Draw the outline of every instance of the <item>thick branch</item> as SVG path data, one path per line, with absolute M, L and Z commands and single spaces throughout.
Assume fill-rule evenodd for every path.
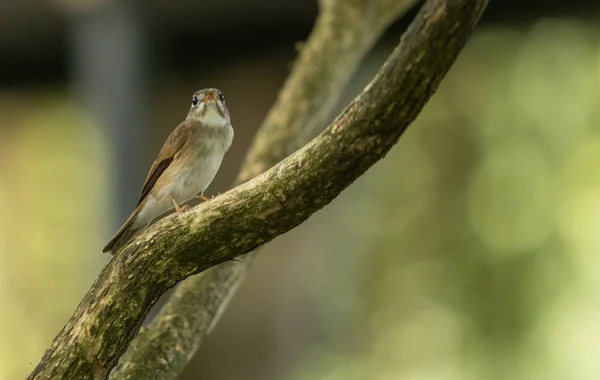
M 257 134 L 253 146 L 246 159 L 243 169 L 237 178 L 237 183 L 244 182 L 260 174 L 304 145 L 312 137 L 323 129 L 344 88 L 363 57 L 392 22 L 402 15 L 417 0 L 322 0 L 320 13 L 307 44 L 300 47 L 300 54 L 288 79 L 271 111 Z
M 199 205 L 189 212 L 172 215 L 156 223 L 117 254 L 102 271 L 71 319 L 59 334 L 29 378 L 35 379 L 104 379 L 136 333 L 145 315 L 160 295 L 177 282 L 217 264 L 250 251 L 298 225 L 333 199 L 367 169 L 384 156 L 418 114 L 456 58 L 470 34 L 486 4 L 487 0 L 430 0 L 375 78 L 360 95 L 324 132 L 301 149 L 261 175 L 208 202 Z
M 309 40 L 301 49 L 299 57 L 276 102 L 258 133 L 236 182 L 238 184 L 260 174 L 301 147 L 324 128 L 327 119 L 359 63 L 390 24 L 404 13 L 417 0 L 324 0 L 321 5 L 321 11 Z M 175 379 L 183 370 L 217 321 L 240 284 L 259 249 L 244 256 L 243 262 L 227 262 L 210 269 L 179 284 L 159 313 L 149 325 L 141 330 L 111 375 L 112 380 L 145 378 L 158 380 Z

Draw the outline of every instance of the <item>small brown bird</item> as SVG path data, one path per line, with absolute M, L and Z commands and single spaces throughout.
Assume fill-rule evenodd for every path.
M 231 145 L 234 135 L 229 114 L 223 95 L 217 88 L 207 88 L 193 94 L 191 107 L 185 120 L 171 133 L 153 164 L 142 187 L 141 194 L 137 207 L 126 221 L 104 248 L 103 252 L 115 253 L 124 245 L 141 229 L 146 227 L 156 218 L 174 207 L 178 213 L 182 210 L 181 206 L 195 197 L 207 200 L 203 193 L 212 181 L 221 164 L 223 157 Z

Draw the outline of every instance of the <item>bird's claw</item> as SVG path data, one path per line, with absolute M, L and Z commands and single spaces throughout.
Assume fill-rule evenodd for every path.
M 222 193 L 217 193 L 217 195 L 213 195 L 209 198 L 207 197 L 202 194 L 198 194 L 196 197 L 205 201 L 208 201 L 213 199 L 217 196 L 221 194 Z

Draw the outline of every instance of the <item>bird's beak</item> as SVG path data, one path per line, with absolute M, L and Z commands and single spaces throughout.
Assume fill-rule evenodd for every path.
M 210 100 L 217 100 L 217 97 L 214 91 L 213 90 L 209 90 L 207 94 L 206 94 L 204 98 L 204 102 L 208 102 Z

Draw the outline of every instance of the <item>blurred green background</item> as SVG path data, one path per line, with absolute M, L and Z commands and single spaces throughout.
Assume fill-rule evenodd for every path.
M 600 376 L 600 139 L 600 16 L 593 1 L 565 3 L 559 9 L 543 1 L 492 3 L 480 27 L 435 96 L 391 153 L 331 204 L 300 227 L 268 244 L 219 324 L 181 379 L 346 379 L 451 380 L 499 379 L 598 380 Z M 204 87 L 218 87 L 225 93 L 236 132 L 234 144 L 208 194 L 225 191 L 232 181 L 254 133 L 275 98 L 294 56 L 294 42 L 306 38 L 317 10 L 316 2 L 227 0 L 219 3 L 150 1 L 146 3 L 106 1 L 5 1 L 0 4 L 0 255 L 0 380 L 24 378 L 33 368 L 109 257 L 99 254 L 103 245 L 132 209 L 145 174 L 166 136 L 185 117 L 192 92 Z M 340 102 L 340 110 L 369 80 L 395 44 L 407 18 L 397 24 L 368 57 Z

